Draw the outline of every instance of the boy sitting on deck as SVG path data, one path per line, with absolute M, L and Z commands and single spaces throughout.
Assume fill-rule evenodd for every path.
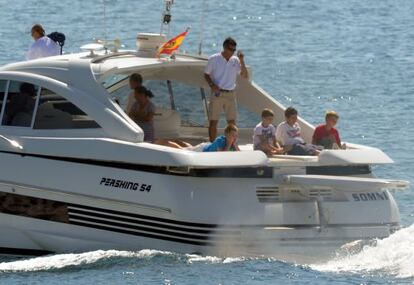
M 346 149 L 346 144 L 342 145 L 341 142 L 338 131 L 335 127 L 340 116 L 334 111 L 328 111 L 325 116 L 326 123 L 315 128 L 312 140 L 312 144 L 324 146 L 324 149 Z
M 301 129 L 297 121 L 298 117 L 298 113 L 296 109 L 292 107 L 288 107 L 285 111 L 285 121 L 279 124 L 277 128 L 276 135 L 277 141 L 282 145 L 289 155 L 319 155 L 320 152 L 319 149 L 323 149 L 311 144 L 305 143 L 304 139 L 301 136 Z
M 238 129 L 235 125 L 231 124 L 230 124 L 225 128 L 224 133 L 225 134 L 218 137 L 211 143 L 206 144 L 203 149 L 203 152 L 226 151 L 240 151 L 240 150 L 237 144 L 238 130 Z
M 262 120 L 259 124 L 258 123 L 254 129 L 253 142 L 254 150 L 259 150 L 263 151 L 267 155 L 282 154 L 286 151 L 280 146 L 276 140 L 276 129 L 273 125 L 273 120 L 274 114 L 272 110 L 266 108 L 262 112 L 261 116 Z

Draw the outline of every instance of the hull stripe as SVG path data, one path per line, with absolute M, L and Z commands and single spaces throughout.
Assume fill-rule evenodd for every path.
M 133 218 L 155 222 L 180 226 L 196 228 L 200 228 L 204 230 L 213 230 L 217 228 L 217 224 L 212 224 L 196 223 L 188 222 L 173 220 L 162 218 L 147 216 L 132 213 L 128 213 L 112 210 L 99 208 L 95 207 L 79 205 L 75 204 L 67 204 L 69 208 L 69 211 L 78 210 L 82 211 L 82 210 L 86 211 L 90 210 L 99 213 L 112 214 L 120 216 L 120 217 Z
M 179 238 L 188 239 L 205 240 L 209 239 L 207 235 L 194 235 L 176 232 L 169 231 L 167 230 L 150 228 L 143 226 L 135 224 L 135 225 L 118 222 L 96 218 L 87 217 L 71 214 L 69 214 L 69 220 L 71 224 L 73 221 L 80 222 L 91 223 L 96 224 L 114 227 L 131 230 L 136 231 L 145 232 L 160 235 L 173 236 Z
M 203 246 L 213 245 L 213 244 L 207 241 L 188 240 L 167 236 L 163 236 L 144 232 L 140 232 L 127 229 L 120 228 L 116 228 L 104 225 L 87 223 L 79 221 L 71 221 L 70 224 L 74 225 L 81 226 L 103 230 L 115 232 L 132 235 L 145 237 L 148 238 L 152 238 L 181 243 L 196 245 Z
M 118 222 L 128 225 L 137 225 L 150 228 L 160 228 L 173 231 L 180 232 L 197 234 L 202 235 L 207 235 L 215 233 L 218 234 L 235 234 L 240 232 L 232 231 L 224 231 L 219 228 L 216 230 L 211 230 L 188 228 L 182 227 L 165 224 L 156 223 L 145 220 L 140 220 L 111 215 L 100 213 L 90 212 L 69 208 L 69 216 L 72 217 L 82 218 L 83 217 L 109 221 Z
M 52 254 L 53 252 L 45 250 L 34 249 L 14 248 L 4 247 L 0 247 L 0 254 L 8 255 L 33 256 L 39 256 L 43 255 Z
M 108 161 L 92 159 L 65 157 L 54 156 L 38 154 L 24 153 L 5 151 L 0 151 L 0 153 L 38 158 L 51 160 L 60 161 L 106 167 L 153 173 L 168 175 L 178 176 L 201 177 L 209 178 L 216 177 L 239 178 L 272 178 L 273 174 L 273 170 L 272 167 L 251 167 L 213 168 L 193 169 L 189 169 L 188 173 L 172 171 L 169 171 L 169 166 L 158 166 L 137 164 L 121 162 Z

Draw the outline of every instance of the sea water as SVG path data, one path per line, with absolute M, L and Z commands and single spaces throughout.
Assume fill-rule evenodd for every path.
M 273 0 L 193 1 L 176 0 L 172 9 L 171 37 L 191 27 L 190 31 L 182 46 L 182 51 L 196 53 L 201 38 L 204 55 L 220 51 L 223 39 L 228 36 L 234 37 L 245 54 L 246 61 L 252 68 L 253 80 L 286 106 L 295 106 L 302 116 L 313 124 L 321 123 L 326 110 L 333 109 L 340 113 L 339 130 L 343 141 L 379 147 L 396 161 L 393 165 L 373 167 L 378 177 L 408 180 L 414 184 L 413 110 L 414 105 L 414 0 L 355 1 L 323 0 L 316 1 L 302 0 L 277 1 Z M 393 193 L 401 210 L 402 229 L 389 237 L 366 246 L 359 253 L 338 255 L 330 261 L 310 264 L 294 264 L 270 258 L 233 257 L 227 258 L 179 254 L 148 249 L 133 252 L 117 251 L 98 251 L 75 254 L 62 254 L 33 258 L 19 258 L 3 257 L 0 261 L 0 284 L 257 284 L 414 284 L 414 192 L 409 191 Z M 23 60 L 25 52 L 32 41 L 29 33 L 32 24 L 40 22 L 48 32 L 57 31 L 66 33 L 65 52 L 78 52 L 80 46 L 92 42 L 95 38 L 120 39 L 126 48 L 135 48 L 135 37 L 138 32 L 160 32 L 163 1 L 145 0 L 136 1 L 120 0 L 94 1 L 0 0 L 0 64 Z

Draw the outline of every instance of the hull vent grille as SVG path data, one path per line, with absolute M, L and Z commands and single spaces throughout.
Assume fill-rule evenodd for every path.
M 256 188 L 256 192 L 257 198 L 260 203 L 272 203 L 279 202 L 280 200 L 280 192 L 279 187 L 273 186 L 259 186 L 257 187 Z
M 311 189 L 313 190 L 309 190 L 309 196 L 313 198 L 320 197 L 322 197 L 327 198 L 332 196 L 332 190 L 330 189 Z

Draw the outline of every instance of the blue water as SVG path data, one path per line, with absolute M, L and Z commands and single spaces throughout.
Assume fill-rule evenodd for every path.
M 176 0 L 173 9 L 173 22 L 170 34 L 177 34 L 190 25 L 191 30 L 183 45 L 183 50 L 197 52 L 203 3 L 205 1 L 203 50 L 207 55 L 218 51 L 224 38 L 231 34 L 238 42 L 238 47 L 244 50 L 247 63 L 252 67 L 254 80 L 283 104 L 297 107 L 301 115 L 313 124 L 321 123 L 325 110 L 334 109 L 340 113 L 339 129 L 343 140 L 379 147 L 395 160 L 395 165 L 374 167 L 379 177 L 404 179 L 414 183 L 413 132 L 410 128 L 414 118 L 414 0 L 355 1 L 323 0 L 318 1 L 302 0 L 276 1 L 272 0 L 192 1 Z M 291 264 L 278 260 L 263 258 L 224 258 L 195 256 L 149 250 L 133 252 L 105 251 L 22 259 L 4 258 L 0 260 L 0 284 L 7 284 L 219 284 L 414 284 L 414 192 L 408 191 L 394 193 L 400 207 L 403 230 L 355 255 L 340 257 L 323 264 Z M 21 60 L 31 41 L 29 31 L 32 23 L 41 22 L 49 32 L 59 30 L 67 35 L 66 52 L 77 52 L 81 45 L 88 43 L 94 38 L 120 38 L 126 47 L 134 48 L 136 32 L 159 32 L 162 1 L 144 0 L 137 1 L 117 0 L 105 1 L 105 21 L 103 1 L 60 1 L 0 0 L 0 64 Z

